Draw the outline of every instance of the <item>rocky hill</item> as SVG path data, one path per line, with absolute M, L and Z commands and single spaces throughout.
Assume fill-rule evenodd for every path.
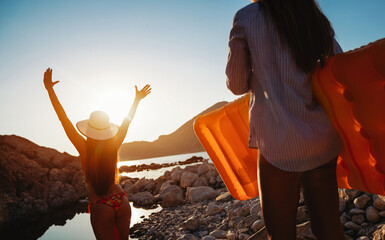
M 61 153 L 54 149 L 39 146 L 32 142 L 24 138 L 14 135 L 0 135 L 0 231 L 9 225 L 27 219 L 31 220 L 39 218 L 52 210 L 66 206 L 73 203 L 78 203 L 78 200 L 86 197 L 87 193 L 83 175 L 79 159 L 66 153 Z
M 177 129 L 176 131 L 168 135 L 163 135 L 153 142 L 141 141 L 132 142 L 123 144 L 120 150 L 120 158 L 124 160 L 132 160 L 165 156 L 198 152 L 205 151 L 195 134 L 193 128 L 193 124 L 196 118 L 200 115 L 202 115 L 219 108 L 226 104 L 228 102 L 219 102 L 197 115 Z

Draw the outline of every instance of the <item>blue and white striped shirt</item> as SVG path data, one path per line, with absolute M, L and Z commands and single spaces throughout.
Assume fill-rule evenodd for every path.
M 278 33 L 272 22 L 268 23 L 259 8 L 259 3 L 255 2 L 245 7 L 236 13 L 229 41 L 229 55 L 226 70 L 228 88 L 236 95 L 251 92 L 250 109 L 250 124 L 249 147 L 258 148 L 267 161 L 277 168 L 287 171 L 307 171 L 320 166 L 337 157 L 342 149 L 342 143 L 337 133 L 332 126 L 325 112 L 313 97 L 311 75 L 306 74 L 298 69 L 287 46 L 281 44 Z M 335 40 L 335 54 L 343 51 Z

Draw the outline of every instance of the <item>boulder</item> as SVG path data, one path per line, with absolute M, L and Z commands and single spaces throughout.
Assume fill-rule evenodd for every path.
M 183 170 L 179 167 L 175 168 L 174 168 L 171 173 L 171 179 L 177 182 L 179 182 L 183 173 Z
M 162 200 L 162 207 L 170 207 L 180 205 L 185 203 L 184 194 L 182 188 L 178 187 L 180 186 L 173 185 L 169 185 L 171 186 L 168 186 L 161 191 L 159 195 Z
M 192 186 L 195 187 L 203 186 L 207 186 L 209 185 L 206 177 L 202 176 L 200 176 L 200 178 L 199 176 L 195 182 L 194 182 Z
M 180 186 L 184 188 L 191 187 L 193 184 L 198 178 L 198 174 L 187 171 L 186 171 L 181 175 L 180 182 Z
M 213 188 L 206 186 L 203 186 L 199 187 L 193 187 L 187 188 L 187 194 L 186 199 L 192 203 L 195 203 L 206 200 L 210 200 L 215 198 L 219 195 L 218 194 Z
M 205 175 L 207 179 L 211 179 L 209 178 L 214 177 L 216 178 L 218 175 L 218 173 L 214 166 L 212 166 Z
M 134 203 L 135 204 L 141 206 L 150 206 L 154 204 L 156 200 L 156 199 L 151 193 L 146 191 L 147 192 L 141 192 L 137 193 L 132 196 L 132 200 Z
M 142 178 L 140 179 L 133 184 L 132 187 L 131 192 L 134 193 L 146 191 L 145 189 L 148 184 L 154 180 L 152 180 L 144 178 Z
M 209 170 L 209 164 L 206 162 L 205 162 L 201 164 L 198 169 L 197 174 L 200 176 L 205 175 Z

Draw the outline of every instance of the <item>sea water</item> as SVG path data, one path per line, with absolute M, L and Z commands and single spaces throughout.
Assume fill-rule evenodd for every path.
M 52 225 L 39 239 L 42 240 L 68 240 L 66 239 L 76 240 L 95 239 L 90 222 L 90 215 L 85 213 L 77 214 L 71 219 L 68 219 L 63 226 Z M 122 161 L 118 163 L 118 167 L 125 165 L 128 166 L 145 164 L 158 163 L 156 164 L 171 163 L 187 160 L 193 156 L 202 157 L 205 159 L 209 159 L 207 152 L 200 152 L 198 153 L 186 154 L 162 157 L 145 159 L 144 160 Z M 129 173 L 125 173 L 121 174 L 134 178 L 140 178 L 155 179 L 164 174 L 164 172 L 178 166 L 174 166 L 153 170 Z M 159 205 L 159 208 L 147 210 L 133 207 L 132 203 L 130 203 L 132 209 L 131 226 L 142 221 L 142 219 L 148 217 L 152 213 L 160 211 L 162 209 Z M 186 164 L 181 167 L 187 166 Z

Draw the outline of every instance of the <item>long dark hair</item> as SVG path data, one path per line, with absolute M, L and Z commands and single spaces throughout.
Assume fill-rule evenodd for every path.
M 278 31 L 281 42 L 287 45 L 299 69 L 307 73 L 313 72 L 319 59 L 322 65 L 325 57 L 334 55 L 333 48 L 333 31 L 330 22 L 322 12 L 315 0 L 260 0 L 260 6 L 266 17 L 270 17 Z
M 113 139 L 103 140 L 96 140 L 88 138 L 87 141 L 87 149 L 85 165 L 85 172 L 86 182 L 91 185 L 92 188 L 97 195 L 103 195 L 107 194 L 109 187 L 116 182 L 118 178 L 117 169 L 118 154 L 118 150 L 115 145 Z

